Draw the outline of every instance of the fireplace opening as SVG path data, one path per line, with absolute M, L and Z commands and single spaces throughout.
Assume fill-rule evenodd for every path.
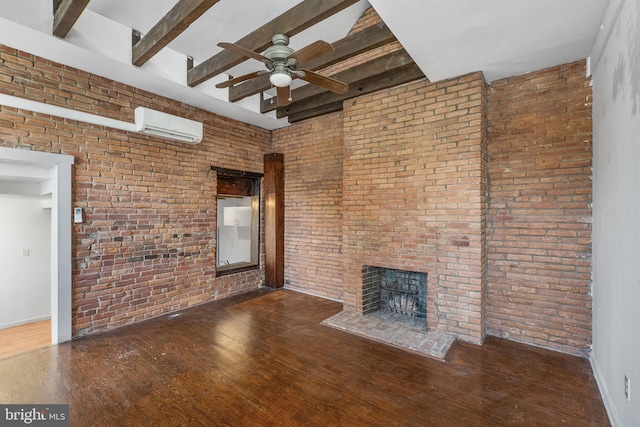
M 377 312 L 383 315 L 387 314 L 391 318 L 397 318 L 423 322 L 426 329 L 427 307 L 427 273 L 368 266 L 363 266 L 363 314 L 369 314 Z
M 380 311 L 387 312 L 413 317 L 419 317 L 426 318 L 426 308 L 420 304 L 419 292 L 417 288 L 411 287 L 410 279 L 406 282 L 399 282 L 397 280 L 390 284 L 383 283 L 380 288 L 381 290 L 381 302 Z
M 364 265 L 362 269 L 362 296 L 360 300 L 362 311 L 345 310 L 323 321 L 324 324 L 398 347 L 444 360 L 455 338 L 451 335 L 440 333 L 436 330 L 429 330 L 426 320 L 435 318 L 434 308 L 427 309 L 428 277 L 427 273 L 386 268 Z

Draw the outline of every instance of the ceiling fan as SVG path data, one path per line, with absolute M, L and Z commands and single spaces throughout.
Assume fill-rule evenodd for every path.
M 288 46 L 289 38 L 283 34 L 277 34 L 272 37 L 272 45 L 261 54 L 232 43 L 218 42 L 218 46 L 246 57 L 255 59 L 264 63 L 267 69 L 254 72 L 231 79 L 216 85 L 217 89 L 229 87 L 264 74 L 269 74 L 270 83 L 277 88 L 278 107 L 287 105 L 292 101 L 290 85 L 292 79 L 299 78 L 315 85 L 320 86 L 335 93 L 342 94 L 348 90 L 348 84 L 319 74 L 310 70 L 299 67 L 312 60 L 335 51 L 329 43 L 319 40 L 297 51 Z

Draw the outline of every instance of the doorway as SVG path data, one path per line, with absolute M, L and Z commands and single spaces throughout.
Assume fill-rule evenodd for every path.
M 46 194 L 51 193 L 50 285 L 51 317 L 51 343 L 55 344 L 71 340 L 72 331 L 71 326 L 71 311 L 72 307 L 71 294 L 71 166 L 74 162 L 74 156 L 0 147 L 0 184 L 7 188 L 13 188 L 19 191 L 12 183 L 21 183 L 37 184 L 40 192 Z

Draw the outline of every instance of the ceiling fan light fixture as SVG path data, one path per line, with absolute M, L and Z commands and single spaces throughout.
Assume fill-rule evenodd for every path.
M 275 73 L 272 73 L 269 78 L 270 81 L 273 86 L 278 87 L 287 87 L 291 83 L 292 79 L 290 75 L 288 73 L 284 72 L 279 72 Z
M 236 44 L 221 42 L 217 45 L 247 59 L 253 59 L 263 62 L 267 69 L 237 77 L 215 85 L 219 88 L 231 87 L 264 74 L 269 74 L 270 83 L 276 89 L 277 104 L 278 108 L 288 105 L 292 102 L 291 95 L 291 84 L 293 79 L 301 79 L 309 83 L 338 94 L 345 94 L 348 90 L 348 84 L 342 82 L 307 69 L 298 69 L 298 66 L 335 51 L 329 43 L 319 40 L 297 51 L 288 46 L 288 37 L 283 34 L 275 34 L 272 39 L 273 44 L 261 54 Z

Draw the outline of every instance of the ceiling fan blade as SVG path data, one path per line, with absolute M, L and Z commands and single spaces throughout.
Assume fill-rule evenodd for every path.
M 245 81 L 259 76 L 263 74 L 262 70 L 251 73 L 233 78 L 215 85 L 216 88 L 225 88 L 233 86 L 237 84 Z
M 272 61 L 267 57 L 238 45 L 231 43 L 222 42 L 217 44 L 218 46 L 231 51 L 249 58 L 255 59 L 262 62 L 271 63 Z
M 277 99 L 278 105 L 279 107 L 289 105 L 291 102 L 290 90 L 290 86 L 285 86 L 287 87 L 277 87 Z
M 329 77 L 327 77 L 306 69 L 300 69 L 305 73 L 305 77 L 298 77 L 308 82 L 324 88 L 338 94 L 343 94 L 347 92 L 348 88 L 348 84 L 342 82 Z
M 325 41 L 319 40 L 295 52 L 288 56 L 288 60 L 290 58 L 296 59 L 298 66 L 300 66 L 307 62 L 319 57 L 330 53 L 334 51 L 333 46 Z

